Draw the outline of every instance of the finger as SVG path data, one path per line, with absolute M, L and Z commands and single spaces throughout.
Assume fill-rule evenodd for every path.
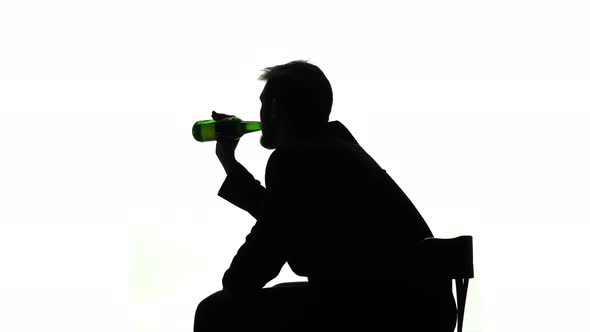
M 212 113 L 211 117 L 215 120 L 219 120 L 221 118 L 219 113 L 218 113 L 214 111 L 212 111 Z
M 233 143 L 236 144 L 239 140 L 239 138 L 233 138 L 221 136 L 218 136 L 216 140 L 217 140 L 218 143 L 227 144 Z
M 226 118 L 232 117 L 232 115 L 222 114 L 224 113 L 218 113 L 214 111 L 212 111 L 212 117 L 214 120 L 218 120 Z
M 225 114 L 216 112 L 214 111 L 212 111 L 212 117 L 215 118 L 221 118 L 225 116 Z

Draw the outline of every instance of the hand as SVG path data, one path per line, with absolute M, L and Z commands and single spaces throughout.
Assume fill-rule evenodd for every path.
M 216 147 L 216 154 L 218 158 L 222 164 L 227 173 L 229 174 L 229 171 L 237 162 L 235 158 L 235 150 L 239 142 L 239 139 L 235 140 L 221 137 L 218 137 Z M 233 115 L 229 115 L 220 113 L 213 111 L 212 114 L 212 118 L 217 121 L 226 118 L 233 117 Z

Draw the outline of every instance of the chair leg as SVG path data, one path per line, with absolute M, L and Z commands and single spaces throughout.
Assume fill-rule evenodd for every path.
M 464 313 L 469 279 L 465 277 L 465 279 L 455 279 L 456 284 L 457 300 L 458 309 L 457 332 L 462 332 Z

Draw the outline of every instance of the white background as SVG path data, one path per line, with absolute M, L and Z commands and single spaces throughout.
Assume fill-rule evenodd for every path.
M 197 143 L 189 133 L 194 121 L 209 118 L 211 110 L 238 115 L 246 120 L 259 120 L 259 95 L 265 83 L 256 80 L 262 68 L 304 58 L 319 66 L 331 81 L 335 96 L 331 119 L 341 121 L 412 199 L 437 237 L 474 236 L 476 276 L 468 293 L 465 331 L 588 331 L 589 271 L 587 255 L 590 246 L 586 241 L 589 196 L 590 26 L 588 5 L 583 1 L 362 1 L 185 1 L 1 1 L 0 7 L 0 331 L 102 331 L 171 332 L 192 331 L 194 311 L 199 301 L 221 288 L 221 276 L 254 223 L 253 218 L 216 195 L 225 175 L 216 158 L 214 143 Z M 258 132 L 243 138 L 236 153 L 239 159 L 262 183 L 269 150 L 261 149 Z M 286 265 L 279 277 L 268 284 L 300 280 Z

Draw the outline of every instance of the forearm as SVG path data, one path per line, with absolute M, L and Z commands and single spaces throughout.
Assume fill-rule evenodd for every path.
M 244 167 L 234 158 L 232 158 L 228 160 L 224 160 L 222 163 L 222 165 L 225 171 L 227 176 L 229 176 L 234 173 L 235 173 L 235 171 L 241 167 Z
M 248 171 L 245 167 L 235 160 L 233 162 L 223 163 L 227 176 L 218 193 L 219 196 L 250 213 L 254 218 L 259 219 L 261 204 L 264 197 L 265 189 Z
M 286 261 L 286 257 L 285 252 L 282 246 L 282 240 L 277 232 L 272 227 L 270 222 L 265 220 L 259 219 L 246 237 L 245 241 L 239 249 L 225 273 L 222 280 L 223 288 L 239 294 L 243 294 L 258 290 L 264 287 L 269 281 L 274 279 L 278 275 Z

